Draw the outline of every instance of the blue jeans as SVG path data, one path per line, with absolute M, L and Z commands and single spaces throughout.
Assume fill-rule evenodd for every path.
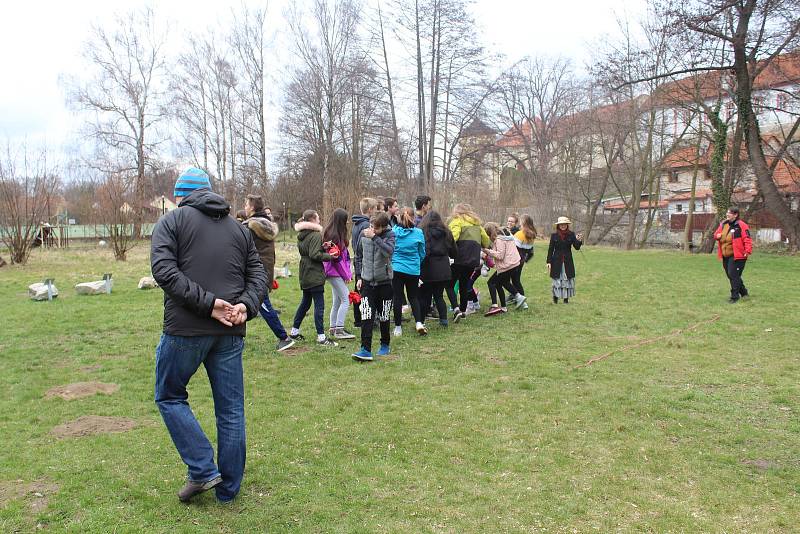
M 175 336 L 164 333 L 156 350 L 155 400 L 170 435 L 183 461 L 188 466 L 188 479 L 197 482 L 207 482 L 221 475 L 224 480 L 214 488 L 219 501 L 231 501 L 239 491 L 244 472 L 246 451 L 242 357 L 244 339 L 239 336 L 201 336 L 195 337 Z M 217 427 L 218 449 L 218 465 L 214 461 L 214 450 L 189 406 L 186 386 L 201 364 L 205 366 L 212 390 Z
M 268 292 L 260 308 L 260 314 L 274 334 L 279 340 L 287 339 L 288 336 L 280 320 L 278 315 L 272 306 L 269 298 L 269 294 Z
M 310 308 L 313 300 L 314 310 L 313 314 L 316 331 L 318 335 L 324 335 L 324 284 L 307 289 L 302 289 L 302 298 L 295 315 L 293 323 L 293 328 L 299 329 L 303 320 Z

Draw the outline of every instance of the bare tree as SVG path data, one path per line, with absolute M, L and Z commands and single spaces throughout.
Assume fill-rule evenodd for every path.
M 765 143 L 762 136 L 754 96 L 759 76 L 771 69 L 781 54 L 796 49 L 800 41 L 800 0 L 683 0 L 677 3 L 653 2 L 662 18 L 664 28 L 681 37 L 700 57 L 694 66 L 669 74 L 728 70 L 733 72 L 734 93 L 739 125 L 743 136 L 749 160 L 765 205 L 780 221 L 789 238 L 790 246 L 796 250 L 800 245 L 800 217 L 792 211 L 775 182 L 773 172 L 785 153 L 800 125 L 800 115 L 789 129 L 790 133 L 776 149 L 776 157 L 769 163 L 765 154 Z M 717 59 L 717 52 L 721 48 L 726 52 L 722 66 Z
M 117 261 L 126 261 L 127 253 L 135 244 L 136 235 L 134 229 L 135 224 L 141 223 L 141 206 L 135 206 L 136 198 L 129 179 L 117 174 L 109 174 L 96 186 L 96 195 L 97 201 L 95 205 L 98 219 L 101 221 L 112 248 Z
M 29 153 L 26 146 L 14 147 L 7 143 L 4 154 L 0 160 L 0 239 L 9 250 L 11 264 L 26 264 L 35 239 L 47 212 L 47 207 L 59 185 L 59 180 L 53 169 L 49 167 L 47 159 L 47 150 L 43 149 L 35 154 Z
M 164 116 L 161 99 L 163 95 L 163 75 L 166 69 L 164 54 L 165 35 L 157 25 L 157 17 L 150 8 L 116 17 L 113 32 L 96 25 L 92 31 L 92 36 L 85 46 L 84 57 L 93 76 L 85 83 L 71 82 L 69 98 L 78 108 L 91 114 L 87 124 L 89 137 L 94 138 L 107 155 L 103 160 L 113 166 L 101 171 L 133 177 L 133 193 L 139 204 L 145 202 L 146 174 L 149 159 L 161 141 L 156 132 L 156 127 Z
M 519 62 L 501 76 L 496 94 L 496 110 L 495 123 L 498 129 L 505 132 L 499 143 L 502 159 L 522 171 L 525 181 L 524 185 L 529 196 L 535 199 L 538 223 L 552 220 L 556 212 L 563 212 L 564 206 L 557 194 L 559 176 L 557 155 L 561 154 L 570 137 L 563 132 L 567 119 L 577 111 L 581 102 L 582 94 L 569 61 L 560 57 L 552 60 L 528 57 Z

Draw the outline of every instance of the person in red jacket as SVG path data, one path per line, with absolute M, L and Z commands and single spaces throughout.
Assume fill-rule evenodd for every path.
M 743 221 L 739 219 L 739 207 L 731 206 L 727 211 L 725 220 L 720 225 L 715 233 L 715 238 L 718 243 L 718 256 L 722 261 L 723 268 L 730 282 L 731 290 L 729 302 L 736 303 L 740 297 L 745 297 L 749 295 L 741 276 L 745 266 L 747 258 L 752 254 L 752 241 L 748 225 Z

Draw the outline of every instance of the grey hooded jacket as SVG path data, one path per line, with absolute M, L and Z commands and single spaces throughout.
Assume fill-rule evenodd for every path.
M 374 286 L 390 282 L 393 276 L 391 262 L 395 244 L 395 235 L 391 229 L 387 229 L 380 235 L 376 235 L 369 239 L 362 235 L 356 251 L 356 260 L 361 266 L 361 279 L 368 284 Z

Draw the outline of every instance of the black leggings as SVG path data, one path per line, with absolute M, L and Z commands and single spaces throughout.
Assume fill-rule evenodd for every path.
M 511 281 L 513 269 L 501 273 L 495 272 L 489 279 L 487 283 L 493 305 L 497 304 L 498 293 L 501 307 L 506 307 L 506 299 L 503 289 L 506 289 L 510 294 L 514 294 L 517 291 Z
M 419 275 L 412 275 L 395 271 L 392 278 L 394 318 L 396 326 L 401 326 L 402 322 L 402 312 L 404 288 L 407 296 L 408 302 L 412 309 L 412 313 L 416 322 L 423 322 L 423 319 L 418 299 Z
M 459 309 L 462 313 L 466 312 L 468 300 L 470 299 L 470 293 L 472 286 L 472 282 L 471 277 L 474 271 L 474 267 L 463 265 L 454 264 L 450 267 L 454 278 L 451 282 L 451 287 L 453 287 L 457 281 L 459 285 Z
M 450 281 L 438 281 L 436 282 L 424 282 L 421 291 L 421 301 L 423 304 L 423 312 L 425 313 L 430 309 L 431 298 L 435 303 L 440 321 L 447 321 L 447 307 L 444 300 L 443 294 L 445 287 L 450 287 Z
M 511 271 L 511 282 L 518 293 L 523 295 L 525 294 L 524 289 L 521 282 L 521 275 L 524 263 L 522 260 L 520 264 Z

